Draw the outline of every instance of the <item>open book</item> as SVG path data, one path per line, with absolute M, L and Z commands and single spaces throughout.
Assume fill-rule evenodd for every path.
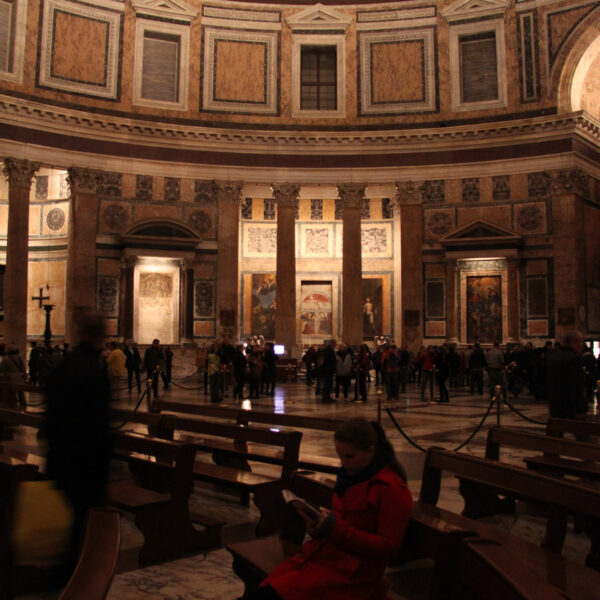
M 313 520 L 317 520 L 321 515 L 320 511 L 292 492 L 287 489 L 282 490 L 282 495 L 285 501 L 291 505 L 295 510 L 306 515 Z

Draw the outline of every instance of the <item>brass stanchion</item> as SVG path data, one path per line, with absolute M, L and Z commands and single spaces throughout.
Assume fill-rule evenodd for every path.
M 501 386 L 496 384 L 495 388 L 495 392 L 494 399 L 496 403 L 497 426 L 501 426 L 501 411 L 502 395 Z
M 376 394 L 377 396 L 377 421 L 380 425 L 381 423 L 382 401 L 383 395 L 381 390 L 378 390 Z
M 148 378 L 146 381 L 146 400 L 148 408 L 149 413 L 150 412 L 152 405 L 152 395 L 153 391 L 152 378 Z

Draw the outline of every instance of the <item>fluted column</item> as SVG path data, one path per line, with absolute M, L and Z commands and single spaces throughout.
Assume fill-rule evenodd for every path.
M 366 184 L 340 184 L 337 189 L 343 206 L 343 241 L 342 290 L 342 339 L 349 345 L 356 346 L 362 343 L 363 339 L 362 276 L 361 210 L 362 201 L 365 196 Z
M 422 206 L 421 191 L 410 182 L 396 183 L 397 195 L 398 216 L 400 231 L 400 293 L 402 332 L 402 342 L 408 346 L 409 350 L 417 352 L 422 342 L 423 336 L 422 326 L 423 320 L 422 308 L 423 300 L 422 245 Z
M 29 195 L 33 174 L 39 169 L 40 164 L 18 159 L 6 158 L 3 165 L 3 172 L 9 183 L 9 209 L 8 214 L 6 265 L 4 281 L 5 341 L 16 343 L 22 356 L 26 357 L 27 314 L 28 294 L 28 253 L 29 231 Z
M 515 256 L 507 257 L 507 325 L 508 337 L 507 342 L 511 343 L 518 342 L 520 338 L 520 321 L 519 300 L 520 296 L 519 285 L 519 259 Z
M 127 255 L 122 257 L 121 262 L 121 288 L 120 334 L 125 340 L 129 339 L 133 339 L 134 331 L 134 281 L 135 267 L 137 260 L 136 256 Z
M 275 325 L 276 341 L 286 347 L 289 356 L 294 356 L 296 349 L 296 335 L 297 329 L 296 306 L 295 223 L 295 207 L 299 196 L 300 186 L 296 184 L 273 184 L 272 188 L 274 197 L 277 204 L 277 248 L 276 271 L 276 300 Z
M 458 343 L 457 316 L 457 302 L 456 298 L 457 282 L 457 260 L 453 259 L 447 258 L 445 264 L 446 271 L 445 286 L 445 301 L 446 323 L 446 336 L 447 342 L 455 344 Z
M 68 173 L 68 181 L 71 193 L 68 258 L 67 259 L 67 284 L 65 326 L 65 336 L 67 341 L 71 343 L 75 341 L 76 325 L 82 313 L 96 308 L 96 241 L 98 210 L 97 188 L 100 172 L 84 168 L 69 168 Z
M 194 259 L 190 258 L 186 258 L 183 262 L 184 276 L 184 308 L 183 331 L 184 342 L 191 343 L 193 342 L 194 332 Z
M 216 294 L 217 312 L 217 338 L 235 342 L 239 337 L 239 237 L 240 209 L 242 182 L 220 181 L 214 183 L 218 201 L 218 240 L 217 263 L 217 290 Z

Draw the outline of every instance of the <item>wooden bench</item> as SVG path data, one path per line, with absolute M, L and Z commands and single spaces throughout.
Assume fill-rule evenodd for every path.
M 82 548 L 77 565 L 67 585 L 59 597 L 59 600 L 104 600 L 109 590 L 115 570 L 119 553 L 120 535 L 120 521 L 118 512 L 110 509 L 92 508 L 88 513 L 85 534 Z
M 492 427 L 488 432 L 486 447 L 486 458 L 493 460 L 500 460 L 500 446 L 509 446 L 543 453 L 523 458 L 529 468 L 557 476 L 570 475 L 587 479 L 600 479 L 600 445 L 592 443 L 575 441 L 503 427 Z
M 426 511 L 435 509 L 434 515 L 449 524 L 470 532 L 478 537 L 502 545 L 513 562 L 526 564 L 535 577 L 556 587 L 570 598 L 584 600 L 600 598 L 600 573 L 560 556 L 565 534 L 563 517 L 565 513 L 580 514 L 596 519 L 600 514 L 600 492 L 566 481 L 553 478 L 521 468 L 460 453 L 455 453 L 437 448 L 430 448 L 426 454 L 419 502 L 415 504 L 414 510 Z M 451 472 L 461 480 L 460 490 L 465 500 L 464 516 L 479 512 L 490 514 L 487 502 L 492 495 L 503 494 L 509 497 L 543 504 L 550 509 L 544 548 L 516 537 L 498 527 L 435 507 L 439 497 L 443 472 Z
M 241 425 L 263 425 L 296 429 L 310 429 L 335 432 L 343 424 L 342 420 L 302 415 L 273 413 L 264 411 L 248 410 L 237 407 L 214 406 L 201 404 L 155 400 L 150 410 L 154 412 L 170 412 L 194 415 L 232 421 Z M 339 469 L 339 459 L 312 455 L 300 452 L 299 469 L 323 473 L 336 474 Z
M 600 422 L 593 419 L 564 419 L 552 417 L 547 421 L 546 431 L 547 435 L 552 436 L 562 437 L 564 433 L 568 433 L 580 436 L 598 438 L 600 437 Z
M 212 422 L 193 417 L 186 417 L 174 414 L 164 414 L 161 423 L 161 433 L 170 439 L 175 438 L 193 446 L 198 452 L 210 452 L 215 464 L 196 460 L 194 466 L 194 477 L 200 480 L 238 490 L 242 504 L 248 506 L 250 494 L 254 493 L 254 501 L 261 514 L 257 530 L 263 534 L 273 530 L 276 525 L 277 514 L 272 504 L 272 498 L 289 485 L 293 473 L 298 465 L 298 455 L 302 433 L 293 431 L 280 432 L 260 428 Z M 253 472 L 248 461 L 252 461 L 270 464 L 281 465 L 280 474 L 276 476 Z M 273 448 L 279 448 L 279 453 L 273 452 Z
M 187 553 L 218 546 L 220 542 L 220 524 L 209 525 L 204 532 L 194 529 L 189 510 L 189 498 L 193 488 L 193 470 L 195 449 L 189 445 L 127 432 L 116 432 L 114 436 L 115 450 L 118 456 L 128 460 L 130 469 L 134 476 L 134 481 L 128 479 L 110 482 L 108 488 L 108 500 L 110 505 L 134 515 L 136 525 L 144 536 L 145 542 L 139 553 L 139 564 L 146 564 L 172 558 Z

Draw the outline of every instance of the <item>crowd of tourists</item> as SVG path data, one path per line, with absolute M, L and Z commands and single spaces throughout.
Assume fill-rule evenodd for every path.
M 409 351 L 406 345 L 398 346 L 392 342 L 379 345 L 372 352 L 367 345 L 362 345 L 356 354 L 349 345 L 330 340 L 326 344 L 310 346 L 302 358 L 308 385 L 316 384 L 316 394 L 324 403 L 333 402 L 343 394 L 344 399 L 348 399 L 348 392 L 353 381 L 357 388 L 356 401 L 362 403 L 367 401 L 367 383 L 384 386 L 387 398 L 397 399 L 405 392 L 408 383 L 416 384 L 423 400 L 437 398 L 437 402 L 448 402 L 453 391 L 468 391 L 472 394 L 494 394 L 496 387 L 500 385 L 503 394 L 517 398 L 527 392 L 540 402 L 548 400 L 548 376 L 550 359 L 555 353 L 558 357 L 570 344 L 548 341 L 543 347 L 535 347 L 532 343 L 500 345 L 498 341 L 485 351 L 478 342 L 458 349 L 452 344 L 422 346 L 418 352 Z M 588 346 L 582 344 L 579 369 L 587 402 L 592 402 L 600 372 L 600 357 L 596 358 Z M 331 396 L 333 390 L 336 398 Z

